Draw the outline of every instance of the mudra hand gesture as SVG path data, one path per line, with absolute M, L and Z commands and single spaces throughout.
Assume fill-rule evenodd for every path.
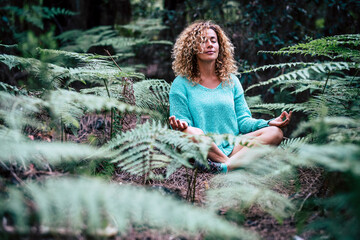
M 174 117 L 176 116 L 173 116 L 169 117 L 169 122 L 173 130 L 176 130 L 183 131 L 188 128 L 188 124 L 184 121 L 179 120 Z
M 269 122 L 269 126 L 275 126 L 281 128 L 287 126 L 289 123 L 292 115 L 292 111 L 291 110 L 288 114 L 286 111 L 283 111 L 280 116 L 274 119 Z

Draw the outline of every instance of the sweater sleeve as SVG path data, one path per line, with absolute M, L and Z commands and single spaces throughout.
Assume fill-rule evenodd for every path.
M 186 84 L 184 79 L 180 77 L 177 77 L 172 84 L 171 87 L 169 95 L 170 109 L 170 116 L 174 116 L 178 119 L 184 121 L 188 123 L 188 126 L 193 126 L 193 123 L 191 115 L 189 109 L 188 104 L 188 100 L 186 88 Z
M 237 121 L 240 133 L 244 134 L 255 131 L 262 128 L 269 126 L 268 121 L 261 119 L 256 119 L 252 118 L 250 110 L 245 100 L 244 93 L 244 91 L 240 83 L 238 78 L 236 76 L 232 76 L 233 81 L 235 85 L 234 88 L 234 98 Z

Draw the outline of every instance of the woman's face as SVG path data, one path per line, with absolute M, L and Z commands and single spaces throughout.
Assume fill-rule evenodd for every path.
M 219 47 L 217 35 L 215 31 L 211 29 L 207 29 L 205 33 L 205 37 L 201 43 L 198 46 L 199 53 L 197 55 L 197 59 L 201 61 L 214 61 L 217 59 L 219 52 Z

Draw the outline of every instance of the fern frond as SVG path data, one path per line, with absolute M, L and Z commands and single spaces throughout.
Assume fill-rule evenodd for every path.
M 82 163 L 84 164 L 94 158 L 98 158 L 103 154 L 107 154 L 102 151 L 100 156 L 99 150 L 93 147 L 87 145 L 70 143 L 64 143 L 31 141 L 31 140 L 23 136 L 20 132 L 4 128 L 0 128 L 0 152 L 1 150 L 0 162 L 7 166 L 16 166 L 21 167 L 26 170 L 30 164 L 34 164 L 37 169 L 48 169 L 48 165 L 59 166 L 66 163 L 66 168 L 70 168 L 70 163 L 78 164 Z
M 160 19 L 156 18 L 147 18 L 145 19 L 140 19 L 136 20 L 136 22 L 124 25 L 120 25 L 116 26 L 115 27 L 121 35 L 127 36 L 131 36 L 149 39 L 156 39 L 161 31 L 168 28 L 168 27 L 163 25 Z
M 291 152 L 280 149 L 276 149 L 268 147 L 262 147 L 249 150 L 246 156 L 240 160 L 242 168 L 225 175 L 219 175 L 214 177 L 211 181 L 211 187 L 207 192 L 207 197 L 208 205 L 213 208 L 228 207 L 235 207 L 243 211 L 255 205 L 260 207 L 264 211 L 269 213 L 280 220 L 290 215 L 294 210 L 294 205 L 287 197 L 276 192 L 271 189 L 279 182 L 284 183 L 289 177 L 293 176 L 294 167 L 285 160 L 291 155 Z
M 132 130 L 121 134 L 111 141 L 110 141 L 106 147 L 107 149 L 111 149 L 114 153 L 110 158 L 113 163 L 115 163 L 124 170 L 132 174 L 146 176 L 153 175 L 152 170 L 157 168 L 164 167 L 175 161 L 184 166 L 191 167 L 188 160 L 192 158 L 200 162 L 205 163 L 209 147 L 211 143 L 209 139 L 203 138 L 199 138 L 196 144 L 191 138 L 191 137 L 179 131 L 170 130 L 159 123 L 154 122 L 152 123 L 146 122 Z
M 0 61 L 7 65 L 7 66 L 11 69 L 15 67 L 23 65 L 27 66 L 31 65 L 31 61 L 32 59 L 25 58 L 14 56 L 15 55 L 0 54 Z M 34 59 L 35 61 L 37 60 L 35 59 Z
M 45 15 L 44 17 L 50 19 L 58 15 L 73 16 L 79 14 L 71 11 L 66 9 L 60 8 L 51 7 L 53 8 L 44 7 L 41 7 Z
M 257 238 L 255 234 L 235 226 L 221 219 L 214 214 L 207 211 L 164 196 L 157 192 L 152 192 L 133 186 L 121 186 L 104 182 L 97 179 L 85 178 L 76 179 L 72 178 L 64 178 L 60 179 L 51 179 L 40 184 L 31 182 L 24 188 L 12 188 L 9 192 L 9 196 L 6 200 L 7 205 L 5 209 L 2 205 L 1 218 L 8 214 L 13 218 L 17 232 L 29 233 L 31 231 L 30 218 L 34 213 L 37 219 L 35 224 L 39 224 L 41 229 L 48 228 L 48 231 L 55 234 L 62 230 L 71 235 L 83 233 L 96 237 L 100 231 L 110 226 L 116 229 L 118 234 L 124 234 L 128 228 L 132 225 L 169 230 L 173 232 L 180 231 L 185 231 L 191 234 L 196 234 L 200 232 L 213 237 L 232 238 L 253 239 Z M 36 208 L 29 208 L 29 200 Z
M 136 105 L 142 108 L 150 109 L 158 111 L 162 116 L 160 120 L 166 123 L 169 115 L 169 97 L 170 85 L 166 81 L 157 79 L 148 79 L 134 83 L 134 93 L 136 101 Z
M 296 79 L 301 80 L 306 80 L 310 79 L 311 74 L 328 74 L 332 72 L 344 70 L 348 70 L 351 68 L 360 68 L 360 64 L 359 64 L 352 62 L 328 62 L 326 63 L 315 63 L 309 64 L 310 66 L 283 74 L 277 77 L 272 78 L 266 81 L 255 84 L 246 89 L 246 91 L 259 86 L 262 86 L 277 82 L 284 82 L 288 80 L 292 80 Z
M 0 92 L 0 118 L 3 122 L 1 123 L 12 129 L 16 129 L 21 130 L 26 125 L 33 126 L 41 128 L 42 124 L 37 121 L 34 115 L 40 112 L 45 103 L 44 101 L 38 98 L 31 97 L 25 96 L 14 96 L 8 93 L 4 92 Z
M 1 47 L 8 48 L 17 48 L 18 46 L 18 44 L 6 45 L 8 44 L 0 44 Z
M 309 142 L 309 139 L 305 137 L 301 137 L 297 138 L 290 138 L 286 139 L 280 143 L 279 147 L 284 149 L 291 148 L 298 148 L 308 142 Z
M 279 82 L 272 85 L 272 89 L 278 86 L 280 86 L 280 92 L 290 88 L 291 89 L 296 89 L 292 91 L 291 90 L 291 94 L 296 94 L 301 93 L 308 90 L 312 93 L 317 90 L 320 91 L 322 90 L 325 84 L 325 82 L 313 79 L 303 79 L 297 80 L 299 79 L 295 79 L 291 80 L 287 80 L 284 82 Z
M 62 44 L 60 45 L 67 45 L 71 44 L 74 40 L 81 36 L 81 34 L 84 32 L 81 30 L 75 29 L 77 30 L 72 30 L 66 31 L 55 37 L 57 40 L 61 41 Z
M 24 58 L 12 55 L 0 54 L 0 61 L 7 65 L 11 69 L 15 67 L 26 70 L 30 76 L 38 80 L 46 81 L 46 83 L 54 88 L 56 88 L 60 85 L 62 80 L 69 77 L 69 71 L 65 68 L 54 64 L 42 62 L 42 61 L 32 58 Z
M 355 60 L 360 58 L 360 51 L 353 48 L 347 46 L 358 46 L 360 42 L 360 34 L 347 34 L 345 35 L 341 35 L 326 37 L 320 39 L 312 40 L 306 43 L 300 43 L 293 46 L 283 48 L 278 51 L 261 51 L 258 53 L 265 53 L 281 55 L 288 54 L 298 54 L 314 56 L 325 56 L 334 59 L 342 58 L 343 59 L 351 59 L 356 62 L 360 62 L 357 60 Z
M 109 38 L 115 38 L 119 34 L 114 30 L 112 26 L 100 26 L 84 31 L 76 31 L 66 32 L 59 35 L 56 37 L 63 42 L 62 50 L 70 51 L 75 52 L 86 52 L 94 44 Z
M 360 125 L 358 119 L 354 119 L 347 117 L 318 117 L 320 118 L 315 118 L 310 121 L 305 122 L 301 122 L 296 130 L 292 134 L 293 137 L 295 137 L 305 133 L 311 132 L 313 134 L 309 134 L 309 137 L 322 138 L 321 140 L 326 142 L 330 141 L 349 143 L 360 143 Z
M 0 91 L 4 91 L 8 93 L 10 93 L 14 95 L 16 94 L 17 95 L 27 95 L 27 90 L 25 89 L 20 89 L 15 86 L 2 82 L 0 82 Z
M 72 52 L 60 50 L 50 49 L 45 49 L 37 48 L 37 50 L 42 56 L 46 56 L 46 59 L 49 63 L 49 61 L 54 62 L 60 65 L 62 64 L 69 68 L 69 67 L 74 66 L 74 67 L 87 65 L 85 66 L 87 66 L 108 67 L 113 66 L 113 63 L 104 59 L 107 59 L 100 56 L 89 54 Z
M 359 145 L 349 144 L 329 144 L 327 145 L 305 145 L 300 148 L 299 151 L 298 164 L 308 166 L 320 166 L 325 168 L 330 171 L 348 172 L 355 176 L 360 177 L 360 149 Z
M 207 195 L 209 207 L 218 209 L 224 207 L 234 207 L 240 209 L 243 213 L 252 206 L 259 206 L 264 211 L 270 214 L 279 220 L 289 217 L 294 210 L 294 205 L 284 196 L 269 189 L 269 187 L 264 184 L 258 184 L 262 180 L 258 178 L 253 178 L 253 175 L 240 174 L 240 173 L 235 172 L 224 176 L 217 176 L 211 181 L 218 181 L 225 182 L 232 181 L 226 186 L 223 185 L 211 186 L 217 188 L 208 191 Z M 255 181 L 248 181 L 252 178 Z
M 266 113 L 270 115 L 274 116 L 274 110 L 286 111 L 301 112 L 309 112 L 308 104 L 304 103 L 294 104 L 274 103 L 271 103 L 267 104 L 260 104 L 254 105 L 250 107 L 251 111 L 251 112 L 258 113 Z
M 62 15 L 71 16 L 77 14 L 73 12 L 65 9 L 59 8 L 50 8 L 37 5 L 33 5 L 29 7 L 31 8 L 26 9 L 24 8 L 20 8 L 16 6 L 12 6 L 8 5 L 0 8 L 23 18 L 26 21 L 42 29 L 44 28 L 43 19 L 51 19 L 58 15 Z
M 151 40 L 153 41 L 149 41 L 148 44 L 149 45 L 157 44 L 164 45 L 168 45 L 172 46 L 174 43 L 170 41 L 164 40 Z
M 137 45 L 143 45 L 147 43 L 148 41 L 147 39 L 143 39 L 131 38 L 123 37 L 115 36 L 117 37 L 109 38 L 93 43 L 92 46 L 112 46 L 117 53 L 130 52 L 132 51 L 132 47 L 136 46 Z
M 63 123 L 79 127 L 78 118 L 85 112 L 90 112 L 106 110 L 115 109 L 123 113 L 129 112 L 139 114 L 149 114 L 157 116 L 157 113 L 153 112 L 149 110 L 139 108 L 123 102 L 121 102 L 113 98 L 103 97 L 91 95 L 83 94 L 72 91 L 58 90 L 50 93 L 49 98 L 46 105 L 56 117 L 62 118 Z
M 38 49 L 40 53 L 47 54 L 49 58 L 52 56 L 57 64 L 63 64 L 67 61 L 76 67 L 72 68 L 62 67 L 56 64 L 48 63 L 32 58 L 24 58 L 11 55 L 1 54 L 0 57 L 0 61 L 8 65 L 10 69 L 17 67 L 24 69 L 29 72 L 30 75 L 37 79 L 41 76 L 49 81 L 56 83 L 65 79 L 69 79 L 67 84 L 77 81 L 86 82 L 91 82 L 102 83 L 104 79 L 108 81 L 110 80 L 114 81 L 117 77 L 140 78 L 144 78 L 143 74 L 133 72 L 125 71 L 120 72 L 118 68 L 117 68 L 108 61 L 101 59 L 94 58 L 94 55 L 88 54 L 81 54 L 56 50 Z M 67 60 L 64 63 L 64 56 Z
M 286 63 L 274 64 L 266 65 L 252 69 L 247 70 L 242 72 L 242 73 L 246 73 L 262 71 L 274 68 L 281 69 L 287 67 L 291 68 L 300 66 L 301 67 L 306 67 L 307 65 L 311 65 L 314 63 L 298 62 L 288 62 L 290 63 Z
M 114 98 L 120 101 L 126 101 L 124 94 L 123 95 L 124 90 L 124 86 L 119 84 L 113 84 L 110 86 L 108 86 L 108 88 L 110 95 L 111 98 Z M 108 93 L 106 87 L 92 87 L 94 88 L 89 88 L 81 89 L 80 92 L 86 94 L 90 94 L 103 97 L 108 97 Z

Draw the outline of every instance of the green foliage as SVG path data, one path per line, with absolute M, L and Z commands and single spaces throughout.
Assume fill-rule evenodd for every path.
M 79 125 L 77 120 L 85 111 L 90 112 L 106 110 L 115 109 L 123 113 L 127 112 L 141 114 L 151 114 L 152 112 L 121 102 L 115 100 L 117 99 L 98 96 L 83 94 L 72 91 L 59 90 L 50 93 L 49 98 L 47 105 L 51 110 L 55 117 L 60 117 L 64 124 L 71 124 L 78 128 L 78 124 Z
M 318 75 L 330 74 L 339 71 L 345 70 L 349 70 L 351 68 L 356 68 L 354 69 L 360 68 L 360 64 L 353 62 L 329 62 L 325 63 L 318 63 L 296 64 L 296 66 L 307 66 L 304 68 L 286 73 L 274 78 L 272 78 L 264 82 L 258 83 L 260 84 L 255 84 L 248 88 L 246 91 L 256 87 L 275 83 L 279 84 L 280 83 L 285 83 L 290 80 L 290 81 L 295 80 L 313 80 L 315 81 L 320 78 L 315 76 Z M 254 69 L 253 71 L 263 70 L 274 67 L 278 68 L 288 66 L 295 66 L 291 63 L 289 64 L 271 65 Z M 303 84 L 310 84 L 311 82 L 304 81 Z
M 160 120 L 164 123 L 168 123 L 169 109 L 169 97 L 170 85 L 163 80 L 155 79 L 147 79 L 134 84 L 134 92 L 136 103 L 136 105 L 142 108 L 150 109 L 159 112 L 162 116 Z
M 100 156 L 98 150 L 90 146 L 71 143 L 58 143 L 36 142 L 24 137 L 17 131 L 1 128 L 0 131 L 0 149 L 2 153 L 0 157 L 0 161 L 3 167 L 6 166 L 10 168 L 10 166 L 15 166 L 19 169 L 27 170 L 30 164 L 33 164 L 36 168 L 45 170 L 52 166 L 58 169 L 64 169 L 64 165 L 68 169 L 78 167 L 87 163 L 97 157 L 98 159 Z
M 35 78 L 37 82 L 42 82 L 39 87 L 51 86 L 54 88 L 58 88 L 72 83 L 77 81 L 87 83 L 103 84 L 104 81 L 115 81 L 122 82 L 121 78 L 143 78 L 143 74 L 133 72 L 133 69 L 125 68 L 121 71 L 110 62 L 102 58 L 98 58 L 91 54 L 82 54 L 71 52 L 43 49 L 38 48 L 38 52 L 42 56 L 41 60 L 33 58 L 25 58 L 12 55 L 2 54 L 0 56 L 0 61 L 8 65 L 10 69 L 14 67 L 18 67 L 25 70 L 29 73 L 30 78 Z M 64 65 L 65 63 L 70 65 Z
M 337 58 L 345 59 L 349 59 L 355 62 L 360 62 L 360 51 L 356 49 L 360 42 L 360 34 L 347 34 L 345 35 L 341 35 L 326 37 L 320 39 L 312 40 L 306 43 L 300 43 L 293 46 L 283 48 L 278 51 L 260 51 L 260 53 L 267 53 L 283 55 L 284 54 L 298 54 L 316 56 L 324 56 L 333 59 L 339 59 Z
M 183 165 L 191 167 L 189 160 L 194 159 L 205 164 L 208 150 L 210 147 L 210 140 L 206 138 L 199 138 L 196 144 L 191 137 L 181 132 L 168 129 L 159 123 L 153 122 L 154 123 L 146 122 L 132 130 L 121 134 L 108 143 L 105 149 L 112 149 L 111 162 L 115 163 L 124 170 L 132 174 L 144 176 L 146 178 L 162 178 L 158 176 L 151 170 L 167 167 L 166 177 L 170 176 L 175 170 Z
M 161 31 L 168 28 L 162 24 L 161 19 L 157 18 L 148 18 L 144 19 L 139 19 L 132 23 L 125 25 L 119 25 L 114 27 L 118 30 L 121 35 L 129 37 L 144 38 L 148 39 L 157 40 L 160 31 Z
M 158 22 L 151 22 L 151 21 L 144 24 L 136 24 L 136 29 L 134 25 L 128 25 L 116 26 L 116 30 L 111 26 L 99 26 L 86 31 L 74 30 L 62 33 L 56 37 L 61 41 L 63 46 L 62 49 L 67 51 L 78 52 L 86 52 L 93 47 L 104 47 L 105 50 L 109 45 L 116 54 L 115 57 L 120 60 L 125 58 L 134 56 L 134 48 L 142 45 L 158 43 L 163 44 L 172 45 L 172 43 L 168 41 L 153 41 L 149 40 L 149 32 L 159 29 L 161 29 Z M 143 34 L 137 34 L 135 33 L 129 34 L 128 31 L 139 32 Z M 106 53 L 104 50 L 102 54 Z
M 49 92 L 49 95 L 44 97 L 46 101 L 36 98 L 23 96 L 17 97 L 4 92 L 0 92 L 1 106 L 0 116 L 8 126 L 14 129 L 21 129 L 26 125 L 30 125 L 38 127 L 42 125 L 36 119 L 34 114 L 46 109 L 50 112 L 55 119 L 60 119 L 65 125 L 79 127 L 78 119 L 86 112 L 103 111 L 114 109 L 122 113 L 126 112 L 140 114 L 157 114 L 145 109 L 139 108 L 112 98 L 90 95 L 78 93 L 74 91 L 60 90 Z
M 71 16 L 75 15 L 76 13 L 70 11 L 65 9 L 59 8 L 52 8 L 44 7 L 40 5 L 29 5 L 25 4 L 22 8 L 15 6 L 5 6 L 0 8 L 0 10 L 4 10 L 10 15 L 14 15 L 39 28 L 43 30 L 44 28 L 44 24 L 43 20 L 46 19 L 52 19 L 56 16 L 58 15 Z
M 211 180 L 211 188 L 207 191 L 208 202 L 209 206 L 217 208 L 224 207 L 232 207 L 243 213 L 252 206 L 257 206 L 274 216 L 280 221 L 285 218 L 290 216 L 294 209 L 295 205 L 285 196 L 273 190 L 274 186 L 286 182 L 289 178 L 293 176 L 294 166 L 288 161 L 288 157 L 292 156 L 296 148 L 292 147 L 280 148 L 276 149 L 267 147 L 251 149 L 241 160 L 241 168 L 227 175 L 218 175 Z
M 327 187 L 327 191 L 332 193 L 321 200 L 315 199 L 308 200 L 304 199 L 296 215 L 300 217 L 303 204 L 308 201 L 305 205 L 313 206 L 312 211 L 319 208 L 323 211 L 317 219 L 303 230 L 316 229 L 323 237 L 341 239 L 351 239 L 358 235 L 359 231 L 352 226 L 359 223 L 360 213 L 356 198 L 359 196 L 360 173 L 359 156 L 360 151 L 359 124 L 360 120 L 359 101 L 359 91 L 360 87 L 358 74 L 360 69 L 358 48 L 360 41 L 358 34 L 328 37 L 289 47 L 274 52 L 261 52 L 275 54 L 297 54 L 326 57 L 331 59 L 331 62 L 285 63 L 265 66 L 257 68 L 251 71 L 257 71 L 278 68 L 282 68 L 282 74 L 253 86 L 250 88 L 271 84 L 272 88 L 278 88 L 282 91 L 290 90 L 292 95 L 296 98 L 298 94 L 306 92 L 311 96 L 297 104 L 283 103 L 262 104 L 257 101 L 250 108 L 260 112 L 279 110 L 287 110 L 300 111 L 306 114 L 308 121 L 301 121 L 296 130 L 292 133 L 294 137 L 298 136 L 306 138 L 291 139 L 281 145 L 287 153 L 285 158 L 282 151 L 273 151 L 269 160 L 269 153 L 257 155 L 256 168 L 258 172 L 262 173 L 263 167 L 257 163 L 261 163 L 267 167 L 278 167 L 278 163 L 287 163 L 288 169 L 296 167 L 321 167 L 325 172 L 326 181 L 331 183 Z M 337 179 L 331 179 L 334 173 Z M 247 170 L 246 163 L 243 170 Z M 264 159 L 270 162 L 263 163 Z M 270 163 L 278 158 L 276 162 Z
M 42 124 L 35 120 L 35 114 L 40 112 L 41 107 L 44 105 L 44 101 L 38 98 L 33 98 L 25 96 L 18 96 L 16 97 L 8 93 L 4 92 L 0 92 L 0 114 L 1 124 L 11 129 L 16 130 L 22 130 L 25 125 L 28 125 L 40 128 L 42 127 Z
M 85 233 L 95 236 L 106 236 L 106 228 L 112 229 L 115 234 L 119 232 L 123 234 L 131 225 L 169 230 L 173 231 L 182 230 L 196 235 L 199 231 L 210 236 L 222 236 L 222 238 L 229 238 L 256 239 L 256 235 L 242 229 L 235 227 L 213 214 L 201 209 L 164 196 L 159 193 L 147 191 L 138 187 L 116 185 L 89 178 L 62 178 L 58 179 L 49 179 L 42 183 L 30 182 L 23 188 L 10 188 L 8 192 L 9 197 L 0 205 L 1 217 L 10 216 L 13 221 L 16 231 L 20 233 L 31 233 L 31 226 L 37 225 L 41 226 L 41 233 L 49 232 L 54 235 L 61 234 L 73 235 L 81 233 Z M 36 211 L 30 207 L 29 202 L 35 207 Z

